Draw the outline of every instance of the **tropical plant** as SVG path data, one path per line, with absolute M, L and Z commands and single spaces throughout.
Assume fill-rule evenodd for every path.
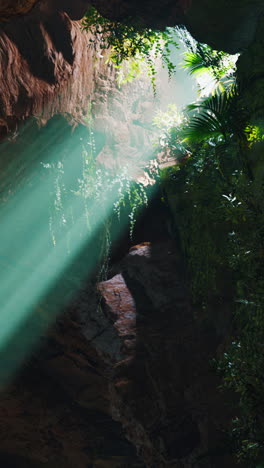
M 241 104 L 239 89 L 235 84 L 228 90 L 221 91 L 219 90 L 212 95 L 186 107 L 189 118 L 188 125 L 182 132 L 183 140 L 189 142 L 199 142 L 206 141 L 216 147 L 216 155 L 224 156 L 228 147 L 232 147 L 233 151 L 233 157 L 238 160 L 240 167 L 247 175 L 251 180 L 253 177 L 252 169 L 249 160 L 249 148 L 256 142 L 262 140 L 262 131 L 257 127 L 251 125 L 248 112 Z
M 192 297 L 195 304 L 207 312 L 208 320 L 214 312 L 214 303 L 228 301 L 232 308 L 234 328 L 232 342 L 218 362 L 218 369 L 223 378 L 223 387 L 233 390 L 238 396 L 238 405 L 234 409 L 235 416 L 229 432 L 232 450 L 238 460 L 244 462 L 251 468 L 262 465 L 264 460 L 264 346 L 264 274 L 263 263 L 264 241 L 264 188 L 263 181 L 255 170 L 254 177 L 251 165 L 254 153 L 259 154 L 263 144 L 263 129 L 250 125 L 247 111 L 241 105 L 239 89 L 235 86 L 230 90 L 218 91 L 213 95 L 203 99 L 188 107 L 183 124 L 174 122 L 172 129 L 165 124 L 161 131 L 162 149 L 165 145 L 173 153 L 176 147 L 189 156 L 175 166 L 163 170 L 161 175 L 162 192 L 170 207 L 173 217 L 174 234 L 181 246 L 187 263 L 191 286 Z
M 162 149 L 165 153 L 168 148 L 170 156 L 174 156 L 178 158 L 181 153 L 182 157 L 187 153 L 188 149 L 188 145 L 186 141 L 183 141 L 183 132 L 188 126 L 189 119 L 182 113 L 178 110 L 176 104 L 170 104 L 166 111 L 158 110 L 155 114 L 153 120 L 153 124 L 157 130 L 157 138 L 156 147 L 158 152 Z
M 209 45 L 197 43 L 196 48 L 188 51 L 184 57 L 184 67 L 192 74 L 200 74 L 206 72 L 211 73 L 214 77 L 216 81 L 219 81 L 225 77 L 233 77 L 234 71 L 234 59 L 227 54 L 223 52 L 213 50 Z
M 230 55 L 222 51 L 216 51 L 206 44 L 202 44 L 195 41 L 186 30 L 182 29 L 179 32 L 179 37 L 187 48 L 187 52 L 184 55 L 184 62 L 183 66 L 190 74 L 195 76 L 199 85 L 201 94 L 208 94 L 208 85 L 210 82 L 210 92 L 217 90 L 229 89 L 234 84 L 235 80 L 236 62 L 239 55 Z
M 186 108 L 190 116 L 190 120 L 187 128 L 184 133 L 186 138 L 193 141 L 199 141 L 211 139 L 225 142 L 231 138 L 235 138 L 241 141 L 247 140 L 246 131 L 248 120 L 248 114 L 245 109 L 241 108 L 239 94 L 236 86 L 233 86 L 231 90 L 219 91 L 208 97 L 202 99 L 196 103 L 190 105 Z

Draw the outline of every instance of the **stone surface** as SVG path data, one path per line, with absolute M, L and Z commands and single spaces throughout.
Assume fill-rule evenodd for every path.
M 113 1 L 99 0 L 78 0 L 73 2 L 69 0 L 4 0 L 0 7 L 0 19 L 9 19 L 16 15 L 28 12 L 34 4 L 44 12 L 66 12 L 73 19 L 80 19 L 92 3 L 104 16 L 117 20 L 123 20 L 127 18 L 134 18 L 136 22 L 148 27 L 163 28 L 167 26 L 185 25 L 198 40 L 209 44 L 219 49 L 234 53 L 242 50 L 250 44 L 253 40 L 260 16 L 264 13 L 263 0 L 220 0 L 216 3 L 209 0 L 167 0 L 163 2 L 159 0 L 145 0 L 143 4 L 138 0 L 129 1 L 117 0 Z
M 11 21 L 2 24 L 0 28 L 0 99 L 1 103 L 0 118 L 0 134 L 5 135 L 9 130 L 13 130 L 19 122 L 24 120 L 28 117 L 35 117 L 41 125 L 54 115 L 59 113 L 70 116 L 72 120 L 81 121 L 86 113 L 89 100 L 93 91 L 98 71 L 104 69 L 104 60 L 98 57 L 98 52 L 89 41 L 91 36 L 81 31 L 80 23 L 71 20 L 66 11 L 75 18 L 80 18 L 86 9 L 82 6 L 81 11 L 71 11 L 69 7 L 65 11 L 53 4 L 51 11 L 48 4 L 41 2 L 27 15 L 15 18 Z M 104 74 L 111 76 L 112 71 L 108 72 L 106 66 Z
M 7 20 L 16 15 L 28 13 L 32 8 L 39 0 L 3 0 L 1 1 L 0 10 L 0 21 Z
M 250 113 L 252 119 L 252 123 L 263 124 L 264 118 L 264 16 L 262 20 L 259 24 L 254 40 L 247 49 L 240 57 L 237 65 L 238 69 L 237 70 L 238 80 L 240 84 L 242 97 L 242 103 L 247 111 Z
M 126 257 L 113 267 L 109 280 L 99 283 L 96 292 L 93 281 L 85 283 L 72 304 L 43 337 L 40 345 L 12 385 L 2 391 L 0 399 L 0 459 L 14 467 L 99 468 L 205 468 L 232 468 L 233 462 L 225 452 L 225 442 L 222 438 L 222 429 L 226 427 L 231 415 L 218 390 L 219 381 L 210 369 L 210 360 L 224 341 L 230 324 L 219 328 L 217 313 L 208 315 L 201 311 L 194 311 L 190 308 L 183 265 L 174 242 L 166 240 L 152 243 L 148 242 L 134 246 Z M 135 447 L 141 460 L 136 457 Z
M 89 47 L 89 35 L 81 33 L 80 24 L 71 20 L 79 20 L 90 6 L 90 2 L 83 0 L 73 2 L 64 0 L 39 0 L 32 10 L 33 0 L 11 2 L 7 1 L 1 4 L 0 16 L 6 14 L 6 18 L 13 19 L 2 23 L 0 30 L 0 100 L 1 104 L 0 117 L 0 135 L 6 135 L 10 130 L 14 130 L 19 122 L 33 115 L 40 123 L 44 123 L 52 116 L 59 113 L 70 116 L 73 120 L 81 122 L 94 91 L 94 83 L 100 83 L 101 76 L 113 78 L 114 71 L 109 67 L 104 67 L 100 49 Z M 264 6 L 262 0 L 222 0 L 216 3 L 209 0 L 168 0 L 164 3 L 159 0 L 140 2 L 94 0 L 93 4 L 105 15 L 114 19 L 123 20 L 129 16 L 144 25 L 159 28 L 181 24 L 186 25 L 195 38 L 216 48 L 232 52 L 243 51 L 250 46 L 249 52 L 241 62 L 241 68 L 249 71 L 261 45 L 261 37 L 262 33 L 261 18 L 264 13 Z M 118 104 L 113 109 L 113 121 L 115 117 L 114 113 L 119 116 L 119 144 L 126 142 L 126 135 L 122 128 L 121 119 L 126 117 L 119 109 Z M 259 81 L 249 94 L 248 103 L 263 88 Z M 259 65 L 253 64 L 252 80 L 260 76 Z M 30 10 L 28 14 L 20 16 L 16 14 Z M 257 29 L 259 39 L 254 42 Z M 110 150 L 109 158 L 113 157 Z M 101 102 L 97 100 L 98 107 Z
M 102 313 L 113 327 L 118 340 L 118 353 L 105 334 L 100 335 L 100 342 L 94 340 L 93 344 L 106 363 L 111 365 L 110 398 L 114 418 L 122 423 L 128 438 L 133 442 L 148 468 L 161 468 L 169 466 L 177 468 L 200 466 L 198 460 L 205 456 L 204 466 L 212 467 L 233 466 L 233 462 L 223 455 L 217 458 L 214 454 L 221 445 L 221 426 L 225 424 L 228 412 L 223 411 L 223 403 L 217 389 L 218 382 L 214 374 L 210 373 L 209 364 L 223 338 L 218 333 L 216 324 L 208 323 L 206 318 L 195 319 L 188 300 L 188 292 L 185 286 L 183 265 L 172 242 L 165 242 L 154 244 L 146 243 L 133 247 L 117 269 L 117 274 L 107 281 L 99 284 L 98 288 L 103 297 Z
M 263 0 L 219 0 L 215 2 L 208 0 L 166 0 L 164 3 L 159 0 L 146 0 L 143 5 L 139 0 L 129 1 L 117 0 L 113 2 L 107 2 L 104 0 L 93 0 L 93 2 L 100 11 L 105 15 L 115 19 L 122 20 L 129 17 L 135 18 L 139 22 L 144 25 L 152 27 L 161 28 L 168 26 L 185 25 L 196 39 L 201 42 L 207 43 L 217 49 L 224 50 L 231 53 L 235 53 L 241 51 L 251 43 L 254 38 L 255 33 L 259 20 L 264 12 Z
M 41 346 L 22 370 L 19 377 L 0 394 L 0 461 L 5 468 L 9 467 L 86 468 L 144 468 L 137 457 L 134 447 L 125 439 L 121 425 L 112 421 L 109 400 L 108 379 L 105 364 L 95 349 L 86 338 L 82 328 L 84 324 L 81 319 L 82 297 L 80 292 L 79 302 L 74 304 L 78 311 L 78 317 L 75 311 L 71 310 L 58 320 L 46 336 L 43 336 Z M 86 310 L 88 297 L 93 298 L 92 292 L 88 285 L 84 295 Z
M 45 13 L 52 13 L 60 11 L 66 13 L 74 20 L 78 20 L 82 18 L 85 12 L 90 7 L 90 2 L 86 0 L 76 0 L 73 2 L 70 0 L 2 0 L 0 7 L 0 21 L 6 21 L 12 19 L 12 17 L 19 15 L 24 15 L 27 13 L 29 13 L 34 6 L 40 7 L 40 10 Z
M 254 39 L 255 33 L 264 11 L 264 6 L 262 0 L 221 0 L 214 2 L 207 0 L 193 0 L 192 5 L 187 15 L 184 23 L 197 40 L 201 42 L 207 43 L 216 49 L 225 51 L 231 53 L 243 52 Z

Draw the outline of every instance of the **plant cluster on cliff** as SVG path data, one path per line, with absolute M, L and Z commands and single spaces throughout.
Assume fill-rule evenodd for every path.
M 224 386 L 232 389 L 238 394 L 239 406 L 234 410 L 235 414 L 230 433 L 233 449 L 239 461 L 246 461 L 247 465 L 253 468 L 264 461 L 264 268 L 264 175 L 263 168 L 264 132 L 262 128 L 251 125 L 249 115 L 240 100 L 240 90 L 233 80 L 232 86 L 218 87 L 211 96 L 204 97 L 186 109 L 180 121 L 178 116 L 171 128 L 165 127 L 161 137 L 162 148 L 178 158 L 177 165 L 163 170 L 161 176 L 164 198 L 169 205 L 172 213 L 174 234 L 179 238 L 188 267 L 194 303 L 202 308 L 207 314 L 214 313 L 215 301 L 232 304 L 233 316 L 233 340 L 218 364 L 218 369 L 223 378 Z M 192 72 L 194 64 L 192 59 L 190 66 Z
M 149 195 L 148 190 L 141 181 L 136 179 L 134 168 L 126 165 L 116 173 L 97 163 L 96 158 L 98 151 L 94 137 L 92 119 L 90 113 L 87 122 L 87 131 L 86 138 L 78 142 L 79 152 L 75 149 L 76 153 L 74 167 L 67 165 L 67 161 L 62 158 L 53 162 L 46 161 L 41 163 L 46 178 L 49 178 L 49 189 L 52 201 L 49 211 L 49 226 L 50 242 L 53 243 L 55 255 L 62 238 L 67 238 L 65 255 L 70 254 L 77 241 L 92 238 L 95 234 L 100 241 L 100 252 L 97 259 L 100 280 L 106 279 L 106 275 L 112 242 L 115 236 L 126 230 L 132 240 L 136 221 L 143 208 L 147 206 Z M 78 233 L 73 229 L 78 219 Z M 150 165 L 149 170 L 153 176 L 154 168 Z
M 127 69 L 126 77 L 122 77 L 122 81 L 129 81 L 139 74 L 141 70 L 140 64 L 144 61 L 147 65 L 150 77 L 155 91 L 155 86 L 156 66 L 155 62 L 158 57 L 161 57 L 163 63 L 168 69 L 170 75 L 175 72 L 175 66 L 172 61 L 170 48 L 171 46 L 178 47 L 175 37 L 175 32 L 173 28 L 167 28 L 163 31 L 159 31 L 143 27 L 134 18 L 133 21 L 129 18 L 121 23 L 115 21 L 111 21 L 101 16 L 95 8 L 91 7 L 86 14 L 83 20 L 83 26 L 84 30 L 92 32 L 96 38 L 89 41 L 100 45 L 100 49 L 108 51 L 107 60 L 112 62 L 117 69 L 121 70 L 121 76 L 124 63 Z
M 184 55 L 183 69 L 184 67 L 190 75 L 193 75 L 196 79 L 199 90 L 200 96 L 208 96 L 216 90 L 224 91 L 230 88 L 235 82 L 236 63 L 240 54 L 231 55 L 221 51 L 215 50 L 206 44 L 200 43 L 193 39 L 189 32 L 184 27 L 178 29 L 178 37 L 187 50 Z

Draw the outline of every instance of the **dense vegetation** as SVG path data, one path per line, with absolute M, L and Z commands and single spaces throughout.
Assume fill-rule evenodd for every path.
M 161 143 L 178 161 L 177 165 L 162 171 L 162 181 L 164 196 L 172 211 L 174 235 L 179 236 L 188 267 L 194 303 L 209 315 L 214 313 L 214 303 L 231 303 L 233 314 L 232 320 L 233 336 L 227 344 L 225 353 L 216 363 L 216 367 L 223 379 L 223 387 L 230 388 L 238 394 L 238 405 L 230 432 L 231 446 L 239 461 L 245 461 L 247 466 L 255 467 L 264 461 L 264 266 L 264 195 L 263 172 L 261 165 L 263 158 L 264 140 L 262 128 L 251 125 L 250 118 L 241 101 L 240 90 L 233 73 L 221 69 L 222 54 L 217 55 L 218 64 L 213 55 L 208 57 L 209 49 L 200 48 L 187 54 L 186 65 L 193 72 L 209 69 L 217 82 L 212 94 L 189 106 L 181 119 L 176 114 L 175 123 L 163 129 Z M 172 121 L 168 117 L 164 121 Z

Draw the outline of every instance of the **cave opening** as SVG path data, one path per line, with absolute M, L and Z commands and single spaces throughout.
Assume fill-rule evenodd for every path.
M 241 466 L 260 468 L 263 463 L 263 345 L 264 333 L 263 300 L 264 275 L 263 266 L 264 237 L 263 176 L 263 1 L 230 2 L 228 16 L 224 0 L 215 5 L 205 0 L 153 2 L 75 2 L 26 1 L 0 6 L 0 118 L 1 140 L 0 323 L 1 387 L 0 410 L 0 464 L 6 467 L 107 468 L 213 468 Z

